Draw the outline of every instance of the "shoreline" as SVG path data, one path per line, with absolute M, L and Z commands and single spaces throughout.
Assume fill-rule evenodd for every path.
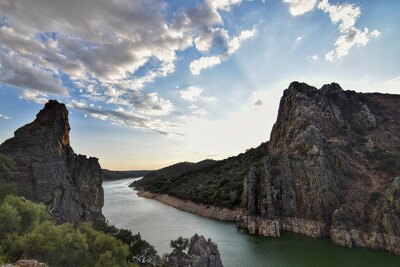
M 182 211 L 187 212 L 198 215 L 202 217 L 223 221 L 230 222 L 235 222 L 240 217 L 241 213 L 241 209 L 237 208 L 233 210 L 227 208 L 212 206 L 207 206 L 202 204 L 198 204 L 193 202 L 189 200 L 183 200 L 164 194 L 153 193 L 148 191 L 138 190 L 136 194 L 141 197 L 156 200 L 162 203 L 175 208 Z

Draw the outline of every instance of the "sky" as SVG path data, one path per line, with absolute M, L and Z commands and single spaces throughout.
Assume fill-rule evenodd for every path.
M 192 0 L 0 0 L 0 143 L 11 137 L 16 129 L 33 120 L 46 101 L 54 99 L 66 104 L 70 112 L 71 144 L 75 151 L 81 154 L 98 157 L 103 168 L 118 170 L 143 169 L 155 169 L 182 161 L 199 161 L 206 158 L 221 159 L 235 155 L 268 140 L 272 126 L 276 119 L 279 102 L 284 90 L 293 81 L 305 82 L 318 88 L 327 83 L 336 82 L 346 89 L 362 92 L 400 93 L 400 0 L 351 0 L 347 2 L 330 0 Z

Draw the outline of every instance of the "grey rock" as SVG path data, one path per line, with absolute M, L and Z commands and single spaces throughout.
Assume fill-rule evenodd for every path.
M 104 200 L 102 184 L 102 171 L 97 158 L 93 158 L 75 154 L 70 144 L 69 134 L 70 128 L 68 117 L 68 111 L 65 106 L 51 99 L 37 115 L 35 120 L 15 131 L 14 136 L 0 145 L 0 152 L 9 156 L 15 161 L 16 167 L 13 173 L 12 181 L 17 183 L 20 194 L 30 200 L 44 203 L 48 208 L 51 214 L 60 222 L 70 222 L 75 224 L 83 220 L 105 220 L 101 212 Z
M 329 236 L 335 243 L 349 247 L 365 247 L 388 250 L 400 255 L 400 177 L 400 164 L 400 95 L 365 94 L 342 90 L 337 83 L 325 85 L 319 90 L 306 84 L 294 82 L 285 90 L 281 100 L 277 120 L 273 128 L 264 158 L 259 162 L 255 162 L 244 179 L 244 188 L 242 200 L 243 213 L 236 223 L 251 233 L 279 237 L 281 229 L 314 237 Z
M 223 267 L 219 251 L 217 245 L 209 239 L 207 240 L 203 237 L 196 234 L 191 238 L 189 246 L 188 253 L 185 253 L 175 249 L 172 253 L 167 256 L 168 259 L 165 266 L 172 267 Z

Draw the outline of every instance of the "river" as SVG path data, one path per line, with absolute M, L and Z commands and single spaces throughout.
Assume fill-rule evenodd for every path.
M 349 249 L 334 244 L 328 239 L 315 239 L 291 233 L 286 232 L 279 238 L 263 237 L 250 235 L 239 229 L 233 224 L 205 218 L 192 214 L 180 211 L 154 200 L 138 197 L 135 191 L 127 186 L 135 179 L 126 179 L 115 181 L 107 181 L 103 183 L 105 198 L 103 213 L 110 223 L 120 228 L 130 229 L 134 233 L 140 232 L 143 238 L 153 245 L 160 255 L 171 251 L 169 244 L 170 240 L 181 236 L 190 238 L 194 233 L 203 234 L 206 238 L 211 237 L 218 245 L 224 267 L 319 267 L 340 266 L 363 267 L 400 266 L 400 257 L 387 252 L 359 248 Z

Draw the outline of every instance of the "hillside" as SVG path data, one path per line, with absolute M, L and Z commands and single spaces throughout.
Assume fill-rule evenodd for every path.
M 142 177 L 152 172 L 153 171 L 147 170 L 139 170 L 119 171 L 115 171 L 106 169 L 102 169 L 103 176 L 103 180 L 116 180 L 128 178 L 133 178 Z
M 247 174 L 249 166 L 258 161 L 264 156 L 266 149 L 266 144 L 264 143 L 256 148 L 250 149 L 244 153 L 220 161 L 206 160 L 195 163 L 184 162 L 173 165 L 154 172 L 146 176 L 142 179 L 131 184 L 131 186 L 156 193 L 161 193 L 204 204 L 231 208 L 240 205 L 241 197 L 243 189 L 243 177 Z

